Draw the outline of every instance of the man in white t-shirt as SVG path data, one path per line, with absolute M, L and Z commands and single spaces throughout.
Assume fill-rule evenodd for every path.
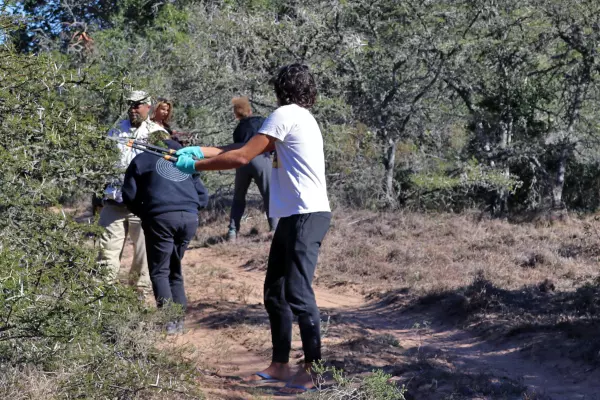
M 271 180 L 269 218 L 280 218 L 271 246 L 264 288 L 264 302 L 270 321 L 273 349 L 272 362 L 267 368 L 247 378 L 247 381 L 279 380 L 288 382 L 280 393 L 291 395 L 305 392 L 314 388 L 310 364 L 321 359 L 320 316 L 312 287 L 320 246 L 329 228 L 331 216 L 325 181 L 325 165 L 322 136 L 318 124 L 308 109 L 313 105 L 316 99 L 316 86 L 307 66 L 299 64 L 293 64 L 281 68 L 274 81 L 275 91 L 279 106 L 267 119 L 254 137 L 242 146 L 231 145 L 223 147 L 189 147 L 179 150 L 177 168 L 191 174 L 197 171 L 232 169 L 248 164 L 253 158 L 265 152 L 275 150 Z M 305 359 L 304 367 L 293 375 L 289 363 L 289 355 L 291 347 L 293 315 L 298 318 Z M 191 156 L 207 159 L 194 161 Z
M 106 228 L 100 238 L 100 249 L 99 260 L 109 268 L 111 281 L 116 281 L 119 270 L 122 253 L 128 234 L 131 238 L 133 243 L 133 258 L 129 276 L 129 284 L 136 287 L 140 293 L 149 293 L 151 289 L 144 236 L 140 219 L 129 211 L 123 202 L 121 188 L 125 170 L 140 151 L 119 143 L 117 146 L 120 153 L 119 166 L 123 173 L 121 177 L 116 177 L 105 189 L 102 208 L 99 220 L 99 225 Z M 108 132 L 108 136 L 146 141 L 149 133 L 160 130 L 165 131 L 162 127 L 148 119 L 151 106 L 151 97 L 144 91 L 134 91 L 129 93 L 126 99 L 128 106 L 128 118 L 119 122 L 118 126 Z

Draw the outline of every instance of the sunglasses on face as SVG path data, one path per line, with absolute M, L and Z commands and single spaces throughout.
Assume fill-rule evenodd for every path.
M 127 101 L 127 106 L 128 104 L 129 108 L 138 108 L 139 106 L 144 104 L 145 103 L 137 102 L 133 102 L 129 101 L 128 103 Z

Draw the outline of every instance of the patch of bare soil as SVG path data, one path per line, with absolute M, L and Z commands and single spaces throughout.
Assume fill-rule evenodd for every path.
M 393 376 L 392 381 L 408 388 L 407 399 L 600 399 L 600 370 L 597 362 L 599 341 L 596 327 L 599 295 L 594 286 L 584 284 L 573 290 L 559 290 L 549 281 L 545 287 L 535 284 L 519 286 L 505 269 L 490 275 L 497 281 L 488 281 L 483 273 L 472 273 L 470 280 L 452 276 L 450 267 L 461 259 L 457 251 L 446 254 L 447 264 L 437 264 L 437 272 L 418 267 L 423 278 L 414 281 L 429 290 L 389 283 L 392 278 L 379 281 L 348 279 L 334 273 L 349 268 L 371 253 L 371 264 L 355 267 L 367 276 L 377 273 L 375 264 L 381 264 L 389 276 L 402 272 L 405 280 L 411 275 L 407 259 L 426 261 L 426 267 L 436 267 L 432 254 L 452 248 L 441 243 L 427 243 L 432 252 L 429 257 L 419 249 L 406 247 L 400 240 L 410 236 L 405 231 L 383 223 L 380 216 L 372 214 L 339 219 L 324 248 L 325 271 L 320 271 L 315 290 L 322 315 L 324 353 L 328 363 L 358 377 L 379 368 Z M 269 399 L 282 384 L 245 384 L 239 379 L 266 367 L 270 358 L 270 336 L 267 316 L 262 304 L 262 287 L 269 243 L 259 220 L 256 228 L 233 244 L 221 242 L 220 229 L 213 226 L 200 228 L 197 241 L 193 243 L 185 258 L 186 289 L 190 303 L 185 334 L 166 340 L 191 347 L 198 366 L 198 380 L 208 399 Z M 513 237 L 534 241 L 533 235 L 541 235 L 568 253 L 569 243 L 560 241 L 555 230 L 531 231 L 519 226 L 512 237 L 507 227 L 497 221 L 469 232 L 460 219 L 439 223 L 437 235 L 455 240 L 464 232 L 472 242 L 458 244 L 462 249 L 474 247 L 484 254 L 479 264 L 501 256 L 506 262 L 517 263 L 518 273 L 533 270 L 531 281 L 536 282 L 552 268 L 575 275 L 575 266 L 539 243 L 531 251 Z M 417 246 L 416 237 L 434 229 L 427 221 L 410 215 L 402 222 L 412 227 L 412 245 Z M 342 250 L 340 233 L 357 229 L 361 225 L 374 235 L 353 241 Z M 300 365 L 302 356 L 299 333 L 295 329 L 292 360 Z M 576 258 L 593 251 L 590 241 L 579 238 Z M 544 255 L 545 261 L 533 260 L 534 268 L 528 270 L 525 258 L 531 252 Z M 512 253 L 495 249 L 499 240 L 519 249 Z M 554 280 L 560 288 L 568 287 L 567 276 Z M 473 252 L 464 251 L 462 260 L 473 264 Z M 583 275 L 591 274 L 586 260 Z M 364 225 L 369 217 L 372 224 Z

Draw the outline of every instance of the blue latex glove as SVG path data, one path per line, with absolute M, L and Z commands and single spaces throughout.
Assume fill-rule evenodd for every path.
M 175 165 L 180 171 L 191 175 L 196 173 L 198 172 L 194 169 L 196 160 L 192 159 L 191 155 L 187 154 L 180 154 L 182 155 L 178 155 L 178 159 Z
M 188 146 L 190 147 L 185 147 L 176 151 L 176 155 L 179 156 L 184 154 L 187 155 L 196 157 L 196 159 L 203 159 L 204 155 L 199 146 Z

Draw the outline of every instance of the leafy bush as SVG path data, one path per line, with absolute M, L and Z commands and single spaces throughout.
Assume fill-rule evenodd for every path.
M 190 364 L 172 356 L 168 357 L 154 347 L 165 315 L 146 310 L 131 289 L 105 283 L 106 272 L 96 264 L 97 249 L 92 248 L 90 237 L 98 233 L 98 227 L 78 223 L 59 206 L 61 199 L 97 192 L 112 173 L 117 155 L 109 142 L 103 138 L 106 127 L 99 124 L 96 117 L 102 113 L 102 98 L 110 98 L 112 90 L 108 80 L 88 69 L 70 70 L 56 56 L 18 55 L 9 47 L 3 46 L 0 52 L 0 222 L 0 398 L 141 398 L 161 397 L 168 393 L 193 393 L 189 381 Z
M 398 388 L 395 384 L 388 382 L 392 376 L 380 370 L 376 370 L 362 379 L 350 378 L 341 370 L 334 367 L 327 367 L 320 363 L 316 363 L 313 367 L 317 375 L 317 391 L 308 395 L 307 399 L 330 400 L 405 400 L 406 388 Z M 331 374 L 335 384 L 328 386 L 324 385 L 325 379 L 324 374 Z
M 468 162 L 457 164 L 442 163 L 425 171 L 408 173 L 396 179 L 404 181 L 406 189 L 404 202 L 420 209 L 438 209 L 457 211 L 477 207 L 487 206 L 497 197 L 497 193 L 504 192 L 513 195 L 523 184 L 515 174 L 507 175 L 500 170 L 485 166 L 471 158 Z

